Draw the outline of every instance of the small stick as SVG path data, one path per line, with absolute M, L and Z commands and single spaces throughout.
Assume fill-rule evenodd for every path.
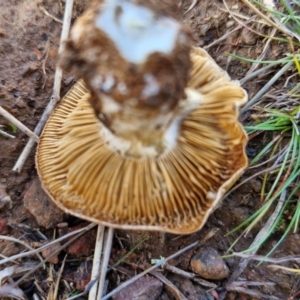
M 18 120 L 12 115 L 8 112 L 2 107 L 0 105 L 0 115 L 1 115 L 6 119 L 13 124 L 19 129 L 25 133 L 25 134 L 31 138 L 36 142 L 38 142 L 39 141 L 39 137 L 33 132 L 29 129 L 22 123 Z
M 101 269 L 100 277 L 99 282 L 97 299 L 100 300 L 102 299 L 102 295 L 104 294 L 104 287 L 107 270 L 108 265 L 110 256 L 113 238 L 114 230 L 112 227 L 108 227 L 108 230 L 105 238 L 106 238 L 103 254 Z
M 188 300 L 185 296 L 173 283 L 160 273 L 156 271 L 151 271 L 150 274 L 154 276 L 164 283 L 164 285 L 165 289 L 169 291 L 172 296 L 177 300 Z
M 6 137 L 11 138 L 15 138 L 15 136 L 11 135 L 0 129 L 0 134 Z
M 57 67 L 55 73 L 53 93 L 47 106 L 41 118 L 34 131 L 37 136 L 39 136 L 45 124 L 55 107 L 60 98 L 60 93 L 62 74 L 62 69 L 59 67 Z M 62 31 L 60 41 L 60 45 L 58 53 L 60 53 L 63 51 L 64 47 L 63 41 L 68 37 L 71 22 L 72 12 L 74 0 L 67 0 L 65 8 L 64 18 Z M 30 139 L 24 149 L 14 167 L 13 166 L 13 171 L 20 172 L 35 143 L 33 139 Z
M 62 20 L 59 19 L 52 15 L 46 10 L 44 6 L 40 5 L 39 7 L 40 9 L 43 13 L 51 18 L 57 22 L 62 23 L 63 23 Z
M 176 267 L 168 264 L 165 264 L 164 268 L 169 271 L 173 273 L 184 277 L 190 279 L 199 284 L 206 287 L 213 288 L 213 289 L 217 288 L 217 285 L 200 278 L 196 274 L 188 272 L 187 272 Z
M 134 282 L 146 274 L 152 271 L 161 266 L 166 262 L 174 258 L 191 249 L 199 244 L 199 242 L 197 241 L 182 249 L 168 257 L 164 259 L 159 260 L 155 265 L 142 272 L 136 276 L 118 286 L 118 287 L 108 294 L 101 299 L 102 300 L 106 300 L 108 299 L 120 291 Z
M 193 9 L 196 5 L 198 1 L 199 0 L 193 0 L 192 4 L 190 6 L 184 14 L 185 15 L 186 14 Z
M 95 281 L 89 292 L 89 300 L 95 300 L 97 295 L 97 285 L 98 287 L 97 280 L 99 275 L 101 258 L 102 251 L 103 245 L 104 231 L 105 227 L 101 225 L 98 225 L 98 226 L 95 249 L 94 254 L 93 264 L 91 276 L 91 281 L 95 280 Z

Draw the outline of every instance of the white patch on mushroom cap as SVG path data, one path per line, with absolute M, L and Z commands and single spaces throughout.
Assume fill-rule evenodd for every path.
M 115 44 L 123 57 L 132 63 L 139 64 L 144 62 L 151 53 L 158 52 L 168 54 L 173 51 L 180 28 L 180 23 L 170 17 L 161 17 L 157 19 L 151 10 L 142 6 L 132 3 L 127 0 L 112 0 L 106 1 L 106 5 L 96 18 L 95 24 L 100 30 L 104 31 Z M 120 13 L 118 14 L 118 9 Z
M 158 94 L 160 90 L 160 86 L 155 77 L 151 74 L 148 73 L 144 75 L 144 79 L 146 84 L 142 92 L 142 95 L 140 95 L 144 98 L 147 98 L 152 97 Z
M 103 91 L 105 92 L 109 92 L 114 85 L 115 84 L 115 80 L 113 76 L 110 74 L 108 74 L 105 78 L 105 79 L 101 86 Z
M 107 114 L 113 114 L 118 112 L 122 110 L 122 109 L 121 105 L 117 102 L 111 97 L 103 94 L 104 95 L 101 95 L 102 113 Z

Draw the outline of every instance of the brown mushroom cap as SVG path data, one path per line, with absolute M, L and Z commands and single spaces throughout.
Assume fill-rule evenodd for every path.
M 193 97 L 198 94 L 201 103 L 182 121 L 176 146 L 167 153 L 157 158 L 136 159 L 125 157 L 113 151 L 105 142 L 100 132 L 101 125 L 88 101 L 90 95 L 82 81 L 78 82 L 63 99 L 47 123 L 39 142 L 36 158 L 37 169 L 44 188 L 52 200 L 66 212 L 97 223 L 122 229 L 155 230 L 181 234 L 188 234 L 200 229 L 225 193 L 244 171 L 247 166 L 247 158 L 245 152 L 247 137 L 238 119 L 238 108 L 248 100 L 245 91 L 234 82 L 230 81 L 227 73 L 220 69 L 208 54 L 202 49 L 194 48 L 191 54 L 192 68 L 188 87 L 195 90 Z

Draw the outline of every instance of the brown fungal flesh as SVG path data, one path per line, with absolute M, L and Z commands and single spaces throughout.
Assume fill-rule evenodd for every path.
M 36 158 L 37 169 L 44 188 L 52 200 L 61 208 L 69 213 L 90 221 L 113 227 L 126 229 L 155 230 L 181 234 L 186 234 L 199 230 L 229 188 L 241 175 L 247 166 L 247 158 L 245 152 L 247 137 L 238 119 L 238 108 L 248 100 L 245 91 L 234 82 L 230 81 L 228 75 L 218 67 L 209 55 L 202 49 L 194 48 L 190 54 L 192 66 L 186 91 L 187 99 L 181 100 L 197 103 L 194 109 L 189 111 L 180 123 L 176 146 L 157 157 L 135 158 L 117 153 L 109 146 L 101 133 L 102 124 L 96 116 L 89 102 L 90 93 L 86 88 L 83 82 L 79 81 L 63 99 L 47 123 L 38 146 Z

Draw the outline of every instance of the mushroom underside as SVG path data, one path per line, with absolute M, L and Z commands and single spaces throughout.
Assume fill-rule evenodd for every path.
M 194 48 L 191 54 L 192 65 L 191 77 L 188 87 L 197 90 L 203 99 L 200 105 L 187 116 L 182 122 L 177 144 L 172 150 L 156 159 L 152 158 L 140 160 L 127 158 L 111 150 L 106 144 L 100 133 L 101 125 L 88 101 L 90 93 L 80 80 L 63 99 L 47 123 L 39 143 L 36 159 L 38 172 L 44 188 L 53 201 L 64 210 L 79 217 L 95 222 L 119 228 L 157 230 L 175 233 L 186 234 L 199 230 L 204 224 L 207 218 L 230 187 L 241 175 L 247 166 L 245 148 L 247 137 L 238 119 L 238 107 L 246 102 L 246 93 L 235 83 L 230 81 L 227 74 L 217 66 L 207 53 L 203 49 Z

